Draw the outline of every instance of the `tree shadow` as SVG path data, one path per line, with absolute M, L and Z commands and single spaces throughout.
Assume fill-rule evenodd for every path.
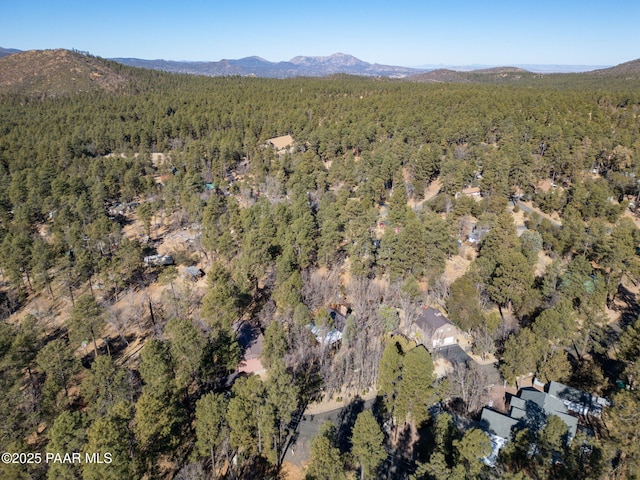
M 417 462 L 427 462 L 435 448 L 435 442 L 434 427 L 435 417 L 432 417 L 430 421 L 422 424 L 417 430 L 415 439 L 412 448 L 412 459 Z
M 634 323 L 640 314 L 640 306 L 637 301 L 636 295 L 624 286 L 622 284 L 618 286 L 617 298 L 623 302 L 625 306 L 621 310 L 620 328 L 624 328 L 629 325 Z
M 413 456 L 414 438 L 413 430 L 409 424 L 406 424 L 398 434 L 395 441 L 395 454 L 400 457 L 406 459 L 412 459 Z
M 271 465 L 263 456 L 257 456 L 244 463 L 240 469 L 236 471 L 236 474 L 231 477 L 240 480 L 252 480 L 260 478 L 261 479 L 275 479 L 280 478 L 277 466 Z
M 129 346 L 134 342 L 137 337 L 135 334 L 129 334 L 122 337 L 123 336 L 109 337 L 110 338 L 105 337 L 104 340 L 105 342 L 109 341 L 109 351 L 111 355 L 114 360 L 120 358 L 124 353 Z M 101 346 L 100 351 L 107 352 L 106 346 Z
M 357 416 L 364 410 L 365 404 L 364 400 L 357 396 L 352 402 L 343 409 L 337 419 L 336 442 L 338 448 L 340 449 L 341 453 L 346 453 L 350 451 L 352 446 L 351 439 L 352 430 L 354 426 Z
M 26 295 L 15 289 L 8 288 L 7 290 L 0 289 L 0 320 L 3 320 L 9 317 L 14 313 L 21 309 L 26 300 Z

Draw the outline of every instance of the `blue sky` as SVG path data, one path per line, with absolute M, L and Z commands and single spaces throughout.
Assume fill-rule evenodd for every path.
M 297 55 L 329 55 L 336 52 L 348 53 L 368 62 L 408 66 L 431 64 L 465 65 L 472 64 L 500 65 L 529 64 L 611 65 L 640 58 L 640 0 L 581 1 L 515 0 L 482 1 L 462 0 L 436 1 L 327 0 L 313 3 L 301 1 L 253 1 L 184 0 L 180 2 L 140 0 L 105 0 L 101 2 L 69 0 L 0 0 L 0 47 L 22 49 L 73 48 L 104 57 L 130 57 L 178 60 L 216 60 L 257 55 L 271 61 L 288 60 Z

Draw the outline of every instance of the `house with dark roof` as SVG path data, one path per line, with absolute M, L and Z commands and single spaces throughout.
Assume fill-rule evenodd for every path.
M 513 429 L 520 421 L 520 420 L 485 407 L 482 411 L 481 422 L 480 420 L 481 427 L 488 435 L 491 441 L 492 451 L 490 455 L 483 459 L 484 463 L 490 466 L 494 466 L 497 460 L 499 451 L 504 447 L 509 440 Z
M 417 342 L 424 345 L 430 351 L 442 346 L 452 345 L 456 343 L 456 336 L 460 333 L 457 327 L 451 323 L 443 313 L 432 307 L 424 307 L 422 312 L 416 320 L 411 328 L 411 334 L 415 337 Z
M 494 466 L 499 450 L 510 440 L 513 430 L 528 428 L 534 431 L 544 428 L 549 417 L 554 415 L 560 418 L 567 427 L 567 435 L 566 440 L 569 444 L 575 436 L 578 426 L 578 418 L 570 414 L 568 409 L 562 401 L 548 393 L 530 388 L 520 390 L 519 395 L 511 398 L 510 403 L 510 411 L 508 415 L 486 408 L 482 409 L 481 420 L 481 427 L 490 437 L 492 444 L 492 453 L 483 460 L 487 465 Z
M 547 391 L 549 395 L 563 403 L 567 410 L 584 416 L 591 415 L 598 418 L 601 416 L 603 407 L 611 405 L 609 401 L 601 397 L 598 397 L 589 393 L 560 383 L 551 381 L 548 386 Z

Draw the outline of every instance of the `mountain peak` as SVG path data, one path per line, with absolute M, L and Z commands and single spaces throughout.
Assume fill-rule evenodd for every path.
M 300 66 L 324 66 L 329 65 L 334 66 L 368 66 L 369 64 L 351 55 L 342 53 L 335 53 L 329 56 L 297 56 L 291 59 L 289 62 Z
M 267 60 L 259 56 L 250 56 L 240 59 L 242 60 L 249 61 L 253 61 L 267 63 L 272 63 Z

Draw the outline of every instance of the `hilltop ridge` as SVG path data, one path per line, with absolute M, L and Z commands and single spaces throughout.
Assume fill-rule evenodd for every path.
M 4 92 L 30 95 L 57 96 L 66 94 L 101 90 L 112 91 L 123 85 L 127 82 L 127 77 L 117 71 L 116 66 L 100 58 L 63 49 L 35 50 L 10 54 L 0 58 L 0 91 Z
M 612 76 L 636 76 L 640 75 L 640 58 L 638 59 L 632 60 L 609 68 L 596 70 L 590 73 L 601 76 L 605 75 Z

